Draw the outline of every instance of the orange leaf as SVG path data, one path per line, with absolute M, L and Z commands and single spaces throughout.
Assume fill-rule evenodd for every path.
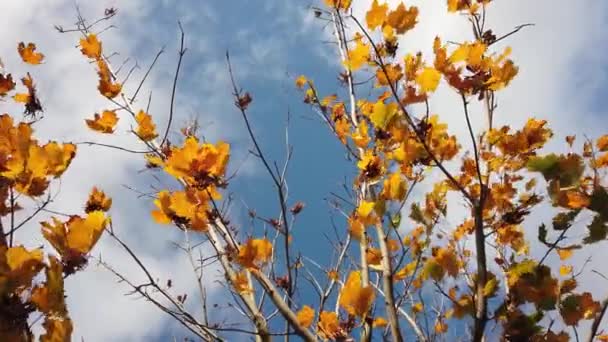
M 252 290 L 250 286 L 249 285 L 249 280 L 246 271 L 242 271 L 242 272 L 237 273 L 233 285 L 235 289 L 239 294 L 243 294 L 250 293 Z
M 252 268 L 257 268 L 262 265 L 266 264 L 271 259 L 272 253 L 273 248 L 271 242 L 265 239 L 249 239 L 246 243 L 239 248 L 238 261 L 242 266 Z
M 81 52 L 89 58 L 93 59 L 97 59 L 101 57 L 102 47 L 96 35 L 91 33 L 85 38 L 81 38 L 80 41 Z
M 156 126 L 153 122 L 151 116 L 142 110 L 141 109 L 135 117 L 137 124 L 138 122 L 138 127 L 136 133 L 141 140 L 146 141 L 150 141 L 156 138 L 158 135 L 156 132 Z
M 14 89 L 16 85 L 12 78 L 11 74 L 7 74 L 5 77 L 5 75 L 0 73 L 0 96 L 5 96 L 6 94 Z
M 315 311 L 310 306 L 304 305 L 301 310 L 297 312 L 297 318 L 298 322 L 302 327 L 307 328 L 311 326 L 314 320 L 315 316 Z
M 557 252 L 559 256 L 562 261 L 569 259 L 572 255 L 573 253 L 573 249 L 557 249 Z
M 115 126 L 119 119 L 114 111 L 104 110 L 101 115 L 94 113 L 94 119 L 87 119 L 85 120 L 88 127 L 96 131 L 109 134 L 114 132 Z
M 388 325 L 388 321 L 382 317 L 376 317 L 373 322 L 372 325 L 373 328 L 382 328 L 387 326 Z
M 319 316 L 319 320 L 317 329 L 319 334 L 322 338 L 329 339 L 335 339 L 341 337 L 345 335 L 343 330 L 340 326 L 337 314 L 334 312 L 322 311 Z
M 365 317 L 370 309 L 375 297 L 374 289 L 370 286 L 362 286 L 361 281 L 361 275 L 359 271 L 354 271 L 350 273 L 346 282 L 340 293 L 339 303 L 342 308 L 347 311 L 350 315 L 357 316 L 361 318 Z
M 44 54 L 35 51 L 37 46 L 33 43 L 28 43 L 27 46 L 21 41 L 18 45 L 18 51 L 23 61 L 29 64 L 36 65 L 41 63 L 44 58 Z
M 91 192 L 88 200 L 85 206 L 85 212 L 89 213 L 95 211 L 102 211 L 107 212 L 110 208 L 112 204 L 112 199 L 106 196 L 104 192 L 97 189 L 97 187 L 94 187 Z
M 402 34 L 410 30 L 416 25 L 417 21 L 418 11 L 418 7 L 412 6 L 407 10 L 403 2 L 401 2 L 396 10 L 389 12 L 387 20 L 388 25 L 389 25 L 395 30 L 397 34 Z
M 366 14 L 366 22 L 369 29 L 373 30 L 377 27 L 382 25 L 385 20 L 387 13 L 388 9 L 388 5 L 385 3 L 381 5 L 378 4 L 378 0 L 374 0 L 369 10 Z

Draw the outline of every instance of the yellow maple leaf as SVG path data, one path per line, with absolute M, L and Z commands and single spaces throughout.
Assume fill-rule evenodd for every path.
M 172 222 L 171 215 L 171 210 L 169 209 L 171 205 L 171 196 L 169 192 L 165 190 L 159 192 L 156 199 L 155 198 L 154 203 L 158 209 L 152 211 L 151 214 L 155 222 L 161 224 L 168 224 Z
M 314 320 L 315 316 L 315 310 L 310 307 L 311 306 L 305 305 L 304 305 L 301 310 L 297 312 L 297 320 L 300 325 L 304 328 L 309 328 L 312 324 Z
M 140 110 L 135 118 L 138 125 L 136 132 L 137 136 L 144 141 L 150 141 L 156 138 L 158 135 L 156 131 L 156 126 L 153 122 L 151 116 L 142 110 Z
M 374 289 L 370 286 L 362 286 L 361 281 L 361 275 L 359 271 L 352 271 L 349 275 L 345 284 L 340 293 L 339 305 L 351 315 L 361 318 L 365 317 L 370 309 L 375 297 Z
M 71 217 L 67 224 L 68 229 L 67 240 L 67 246 L 72 250 L 85 254 L 89 253 L 100 237 L 107 224 L 108 219 L 102 211 L 91 211 L 84 219 L 78 216 Z
M 324 0 L 325 4 L 330 7 L 334 8 L 343 9 L 345 10 L 349 8 L 351 4 L 352 0 Z
M 573 249 L 556 249 L 557 253 L 562 261 L 569 259 L 573 254 Z
M 104 110 L 101 115 L 95 113 L 93 119 L 86 119 L 85 121 L 88 127 L 94 130 L 99 132 L 108 134 L 113 133 L 116 125 L 119 119 L 114 111 Z
M 86 38 L 81 38 L 80 41 L 81 52 L 87 57 L 92 59 L 96 59 L 101 58 L 101 54 L 102 50 L 101 42 L 98 40 L 96 35 L 92 33 L 89 33 Z
M 392 119 L 397 113 L 398 109 L 398 104 L 393 102 L 386 104 L 382 101 L 377 101 L 373 106 L 372 112 L 370 115 L 370 119 L 373 124 L 377 128 L 385 130 Z
M 46 269 L 46 280 L 44 285 L 35 287 L 32 291 L 31 299 L 38 309 L 40 311 L 46 314 L 55 314 L 66 315 L 67 311 L 64 293 L 63 268 L 62 264 L 55 256 L 49 256 L 49 264 Z
M 319 321 L 317 327 L 318 332 L 321 337 L 325 339 L 335 339 L 344 336 L 343 330 L 340 326 L 337 314 L 334 312 L 322 311 L 319 316 Z
M 573 266 L 569 265 L 561 265 L 559 269 L 559 272 L 561 276 L 566 276 L 572 272 L 573 268 Z
M 357 127 L 357 130 L 353 133 L 351 137 L 356 146 L 360 148 L 366 148 L 370 141 L 370 137 L 368 131 L 368 126 L 367 122 L 363 120 L 364 121 L 361 121 Z
M 441 74 L 435 69 L 431 67 L 426 67 L 417 75 L 416 80 L 417 84 L 419 85 L 422 92 L 434 92 L 436 89 L 441 79 Z
M 370 9 L 366 12 L 366 22 L 369 29 L 373 30 L 384 23 L 388 10 L 388 4 L 385 3 L 379 6 L 378 0 L 374 0 L 372 4 Z
M 397 8 L 389 13 L 387 19 L 387 24 L 391 26 L 395 30 L 397 34 L 402 34 L 412 29 L 417 24 L 418 9 L 415 5 L 407 9 L 402 1 Z
M 34 65 L 40 64 L 44 58 L 43 54 L 35 51 L 37 46 L 31 42 L 26 45 L 21 41 L 18 45 L 18 52 L 24 62 Z
M 381 195 L 384 199 L 388 200 L 401 201 L 405 196 L 407 188 L 404 180 L 399 172 L 392 173 L 384 182 L 383 189 Z
M 359 69 L 366 63 L 367 63 L 370 58 L 370 46 L 362 42 L 362 37 L 357 36 L 356 41 L 356 47 L 348 51 L 347 60 L 343 62 L 345 66 L 351 70 L 351 71 L 355 71 Z
M 238 261 L 242 266 L 250 268 L 257 268 L 265 264 L 270 260 L 272 256 L 272 252 L 273 248 L 271 242 L 266 239 L 249 239 L 244 245 L 240 246 L 238 256 Z

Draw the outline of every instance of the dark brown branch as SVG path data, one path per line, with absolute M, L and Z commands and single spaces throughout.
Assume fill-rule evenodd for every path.
M 170 103 L 170 108 L 168 121 L 166 129 L 162 139 L 159 145 L 161 148 L 166 141 L 169 133 L 172 121 L 174 114 L 174 103 L 177 85 L 178 79 L 179 74 L 183 58 L 187 50 L 184 46 L 185 35 L 180 21 L 178 24 L 181 34 L 180 45 L 180 49 L 178 53 L 178 61 L 172 87 L 172 93 Z

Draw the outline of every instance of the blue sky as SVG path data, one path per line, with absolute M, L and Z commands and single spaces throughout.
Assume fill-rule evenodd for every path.
M 288 174 L 290 202 L 302 201 L 307 204 L 297 223 L 294 236 L 302 253 L 326 263 L 330 250 L 323 234 L 332 234 L 328 202 L 329 191 L 342 192 L 342 183 L 350 184 L 354 166 L 344 159 L 344 150 L 301 99 L 292 82 L 300 73 L 309 76 L 325 95 L 341 91 L 336 76 L 339 69 L 333 45 L 325 43 L 332 38 L 322 22 L 314 19 L 309 7 L 317 2 L 268 0 L 243 1 L 102 0 L 77 2 L 87 18 L 95 18 L 107 7 L 119 8 L 114 29 L 102 34 L 104 48 L 118 52 L 117 62 L 131 56 L 141 67 L 135 75 L 138 80 L 160 47 L 166 48 L 139 104 L 144 107 L 148 90 L 154 93 L 150 112 L 161 128 L 167 116 L 170 90 L 178 46 L 178 19 L 184 24 L 187 49 L 176 101 L 177 125 L 198 117 L 204 136 L 211 141 L 226 140 L 233 146 L 232 171 L 243 165 L 229 189 L 236 194 L 233 221 L 249 230 L 245 204 L 265 217 L 277 217 L 276 195 L 266 174 L 253 156 L 246 156 L 250 143 L 230 95 L 231 90 L 224 55 L 229 50 L 239 84 L 254 96 L 249 115 L 263 149 L 272 160 L 285 161 L 285 125 L 290 112 L 289 143 L 295 147 Z M 522 124 L 530 115 L 550 120 L 558 141 L 571 132 L 595 135 L 608 131 L 605 96 L 607 65 L 600 49 L 608 43 L 608 33 L 603 31 L 608 19 L 608 3 L 598 0 L 574 2 L 563 0 L 496 0 L 488 19 L 499 32 L 507 32 L 519 24 L 531 22 L 537 24 L 509 40 L 520 74 L 510 89 L 499 95 L 499 123 Z M 137 147 L 126 131 L 131 123 L 125 115 L 115 136 L 108 138 L 86 130 L 83 120 L 108 105 L 96 92 L 95 72 L 75 47 L 78 36 L 54 33 L 53 24 L 69 25 L 75 19 L 74 0 L 3 1 L 0 5 L 0 20 L 8 25 L 0 42 L 0 54 L 7 68 L 15 75 L 30 70 L 18 62 L 15 47 L 18 41 L 34 41 L 47 56 L 46 64 L 33 71 L 48 117 L 37 127 L 40 137 L 68 141 L 95 141 Z M 92 185 L 98 185 L 114 197 L 113 222 L 122 236 L 133 246 L 161 279 L 172 278 L 177 288 L 194 295 L 194 277 L 183 255 L 168 242 L 183 240 L 181 233 L 153 224 L 147 215 L 153 204 L 123 187 L 123 183 L 147 192 L 155 182 L 148 173 L 140 173 L 144 163 L 133 155 L 83 146 L 61 185 L 61 196 L 55 208 L 81 208 Z M 68 281 L 69 304 L 76 326 L 75 338 L 83 337 L 85 341 L 139 341 L 184 335 L 163 314 L 146 302 L 122 295 L 129 290 L 93 262 L 85 272 Z M 445 14 L 445 1 L 410 1 L 421 8 L 420 25 L 401 42 L 402 53 L 421 50 L 429 58 L 433 37 L 438 34 L 450 41 L 469 37 L 465 19 Z M 457 134 L 465 134 L 456 97 L 443 85 L 432 102 L 432 108 Z M 105 238 L 94 253 L 136 278 L 140 276 L 116 245 Z M 35 225 L 18 237 L 32 245 L 43 243 Z M 370 1 L 354 1 L 354 13 L 361 19 Z M 224 301 L 216 283 L 209 280 L 213 300 Z M 456 202 L 449 221 L 456 224 L 461 217 Z M 2 110 L 18 115 L 20 109 L 3 104 Z M 484 120 L 474 120 L 477 129 Z M 254 231 L 259 235 L 262 227 L 257 225 Z M 176 124 L 171 136 L 178 136 Z

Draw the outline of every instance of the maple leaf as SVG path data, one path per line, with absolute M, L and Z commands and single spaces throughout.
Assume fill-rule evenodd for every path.
M 380 129 L 385 130 L 393 118 L 397 114 L 398 108 L 397 103 L 392 102 L 385 105 L 383 101 L 379 101 L 374 104 L 372 112 L 370 116 L 371 121 L 375 127 Z
M 245 267 L 252 268 L 258 268 L 263 265 L 267 263 L 270 259 L 272 255 L 273 248 L 271 242 L 265 239 L 249 239 L 246 243 L 239 248 L 238 259 L 239 264 Z
M 0 259 L 0 260 L 5 259 L 6 265 L 8 268 L 6 275 L 8 280 L 11 280 L 6 284 L 14 289 L 26 287 L 29 287 L 33 278 L 44 267 L 42 250 L 38 249 L 28 250 L 21 245 L 7 248 L 5 247 L 0 247 L 0 253 L 5 254 Z
M 599 150 L 599 151 L 604 152 L 608 151 L 608 134 L 606 135 L 604 135 L 596 140 L 596 145 Z
M 373 30 L 384 23 L 388 10 L 388 4 L 385 3 L 379 6 L 378 0 L 374 0 L 372 4 L 370 9 L 366 12 L 366 22 L 369 29 Z
M 398 7 L 394 10 L 388 13 L 387 24 L 391 26 L 395 30 L 397 34 L 402 34 L 412 29 L 417 24 L 418 8 L 414 6 L 410 6 L 407 10 L 403 2 L 401 2 Z
M 99 190 L 97 187 L 93 187 L 86 204 L 85 205 L 85 212 L 88 213 L 95 211 L 102 211 L 107 212 L 110 208 L 112 204 L 112 199 L 106 196 L 104 192 Z
M 370 46 L 362 42 L 362 37 L 358 36 L 354 39 L 356 40 L 356 44 L 355 48 L 348 51 L 347 59 L 343 63 L 346 67 L 352 71 L 355 71 L 361 68 L 364 64 L 368 62 L 370 58 Z
M 349 8 L 351 4 L 352 0 L 324 0 L 325 4 L 330 7 L 339 9 L 343 9 L 345 10 Z
M 14 101 L 16 102 L 25 104 L 25 109 L 24 111 L 26 115 L 30 115 L 34 116 L 38 112 L 42 111 L 42 107 L 39 99 L 38 99 L 35 85 L 31 76 L 28 71 L 26 76 L 21 79 L 23 85 L 27 87 L 28 93 L 19 93 L 13 96 Z
M 367 146 L 370 142 L 370 137 L 368 132 L 369 130 L 368 125 L 366 121 L 361 121 L 357 127 L 356 131 L 352 133 L 351 137 L 356 146 L 360 148 L 366 148 Z
M 113 83 L 113 76 L 107 64 L 104 60 L 100 58 L 97 61 L 99 81 L 98 89 L 102 95 L 106 97 L 111 99 L 119 95 L 122 89 L 122 85 L 119 83 Z
M 564 261 L 568 259 L 572 256 L 573 252 L 573 249 L 565 249 L 561 248 L 556 251 L 559 256 L 560 260 Z
M 35 51 L 37 46 L 31 42 L 26 45 L 22 41 L 18 45 L 18 52 L 21 57 L 23 61 L 29 64 L 36 65 L 40 64 L 44 58 L 43 54 Z
M 577 325 L 580 320 L 593 318 L 600 309 L 600 303 L 593 300 L 592 296 L 589 292 L 585 292 L 581 295 L 575 294 L 571 294 L 560 301 L 560 312 L 565 324 L 572 326 Z
M 238 273 L 237 273 L 234 280 L 233 285 L 238 294 L 246 294 L 252 292 L 252 290 L 250 286 L 249 285 L 249 280 L 246 271 L 242 271 Z
M 422 92 L 434 92 L 436 89 L 441 79 L 441 74 L 435 69 L 431 67 L 427 67 L 422 70 L 423 71 L 416 76 L 416 81 L 420 87 Z
M 0 96 L 5 96 L 6 94 L 14 89 L 16 85 L 12 78 L 11 74 L 7 74 L 5 75 L 1 73 L 0 74 Z
M 322 311 L 319 316 L 319 321 L 317 327 L 318 332 L 321 337 L 325 339 L 336 339 L 345 336 L 345 333 L 341 327 L 339 323 L 338 317 L 335 312 Z
M 94 113 L 94 119 L 87 119 L 85 120 L 88 127 L 94 130 L 99 132 L 108 134 L 113 133 L 116 125 L 119 119 L 114 111 L 104 110 L 100 116 L 98 113 Z
M 339 305 L 351 315 L 362 318 L 366 316 L 371 307 L 375 298 L 374 289 L 370 286 L 362 286 L 361 281 L 361 275 L 359 271 L 352 271 L 349 275 L 340 293 Z
M 297 312 L 297 320 L 300 325 L 304 328 L 309 328 L 312 324 L 314 320 L 315 316 L 315 310 L 310 307 L 311 306 L 305 305 L 304 305 L 301 310 Z
M 135 119 L 138 125 L 136 132 L 137 136 L 144 141 L 150 141 L 158 137 L 156 130 L 156 126 L 153 122 L 151 116 L 142 110 L 140 110 L 136 116 Z
M 384 181 L 383 188 L 381 195 L 384 199 L 390 200 L 401 201 L 405 196 L 407 188 L 406 184 L 403 180 L 401 174 L 397 172 L 393 173 Z
M 64 298 L 63 266 L 59 260 L 53 256 L 49 256 L 49 264 L 46 268 L 46 280 L 44 285 L 35 287 L 32 292 L 31 299 L 38 309 L 40 311 L 48 315 L 48 314 L 67 316 L 67 310 Z
M 93 59 L 97 59 L 101 58 L 102 48 L 101 42 L 98 40 L 96 34 L 90 33 L 85 38 L 81 38 L 80 41 L 81 52 L 89 58 Z

